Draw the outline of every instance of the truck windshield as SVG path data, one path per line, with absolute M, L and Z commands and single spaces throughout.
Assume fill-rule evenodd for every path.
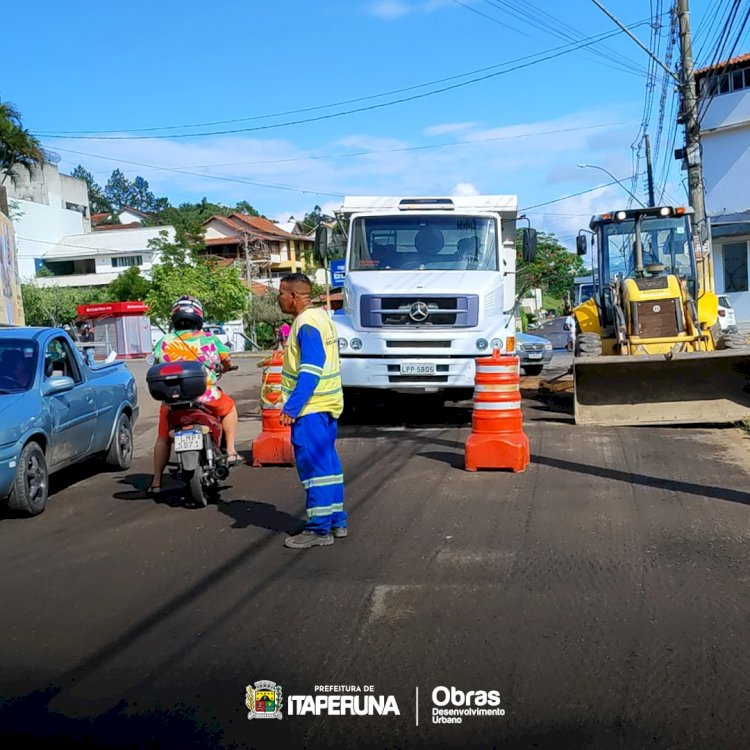
M 349 264 L 349 271 L 383 270 L 498 271 L 497 244 L 497 225 L 494 219 L 486 217 L 451 215 L 404 215 L 400 216 L 373 216 L 354 219 Z
M 646 275 L 657 274 L 674 274 L 691 281 L 695 280 L 692 246 L 686 217 L 648 217 L 644 216 L 641 220 L 640 232 L 644 267 L 660 264 L 664 266 L 664 271 L 646 269 Z M 625 221 L 605 225 L 603 234 L 604 240 L 603 256 L 605 280 L 610 282 L 617 273 L 624 278 L 636 278 L 635 223 L 633 218 Z
M 29 390 L 34 380 L 37 358 L 37 342 L 20 339 L 1 339 L 0 344 L 0 394 L 16 393 Z

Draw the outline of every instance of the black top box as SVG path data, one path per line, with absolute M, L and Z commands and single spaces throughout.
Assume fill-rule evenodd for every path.
M 196 361 L 181 361 L 177 362 L 154 364 L 147 372 L 146 378 L 150 394 L 156 400 L 168 403 L 173 402 L 194 400 L 203 395 L 207 388 L 207 373 L 204 365 Z

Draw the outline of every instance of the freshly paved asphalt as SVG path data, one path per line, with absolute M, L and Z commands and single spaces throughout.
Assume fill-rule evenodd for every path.
M 50 747 L 328 747 L 747 748 L 750 734 L 750 558 L 750 441 L 736 428 L 582 428 L 572 424 L 570 394 L 541 397 L 526 389 L 525 420 L 533 457 L 524 473 L 463 471 L 463 450 L 471 415 L 465 405 L 421 412 L 402 402 L 351 418 L 339 428 L 351 533 L 332 547 L 298 552 L 282 547 L 283 536 L 299 527 L 304 498 L 293 468 L 239 468 L 232 472 L 221 503 L 199 511 L 180 508 L 178 496 L 159 504 L 145 496 L 157 412 L 142 384 L 136 458 L 130 472 L 107 474 L 88 464 L 58 474 L 46 513 L 32 519 L 0 515 L 0 733 L 7 748 L 34 740 Z M 263 678 L 281 684 L 285 699 L 325 685 L 374 686 L 375 695 L 395 695 L 400 716 L 289 716 L 286 699 L 283 720 L 247 720 L 244 687 Z M 499 690 L 505 717 L 465 717 L 461 724 L 432 724 L 432 689 L 441 685 L 464 690 Z M 248 359 L 224 382 L 240 406 L 242 449 L 257 432 L 258 361 Z M 566 365 L 563 354 L 554 364 L 562 372 Z M 132 366 L 142 380 L 143 364 Z

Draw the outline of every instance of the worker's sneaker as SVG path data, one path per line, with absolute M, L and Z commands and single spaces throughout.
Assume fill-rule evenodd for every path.
M 334 538 L 343 538 L 347 537 L 348 533 L 348 529 L 344 526 L 345 527 L 334 527 L 330 530 Z
M 334 539 L 332 534 L 318 534 L 312 531 L 305 530 L 294 536 L 287 537 L 284 542 L 284 547 L 295 549 L 305 549 L 317 546 L 328 546 L 334 544 Z

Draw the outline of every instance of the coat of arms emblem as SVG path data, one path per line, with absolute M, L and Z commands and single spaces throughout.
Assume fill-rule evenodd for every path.
M 248 720 L 273 718 L 282 719 L 283 715 L 281 711 L 283 701 L 281 686 L 271 681 L 265 680 L 260 680 L 251 685 L 246 686 L 246 697 L 245 704 L 249 711 L 247 716 Z

